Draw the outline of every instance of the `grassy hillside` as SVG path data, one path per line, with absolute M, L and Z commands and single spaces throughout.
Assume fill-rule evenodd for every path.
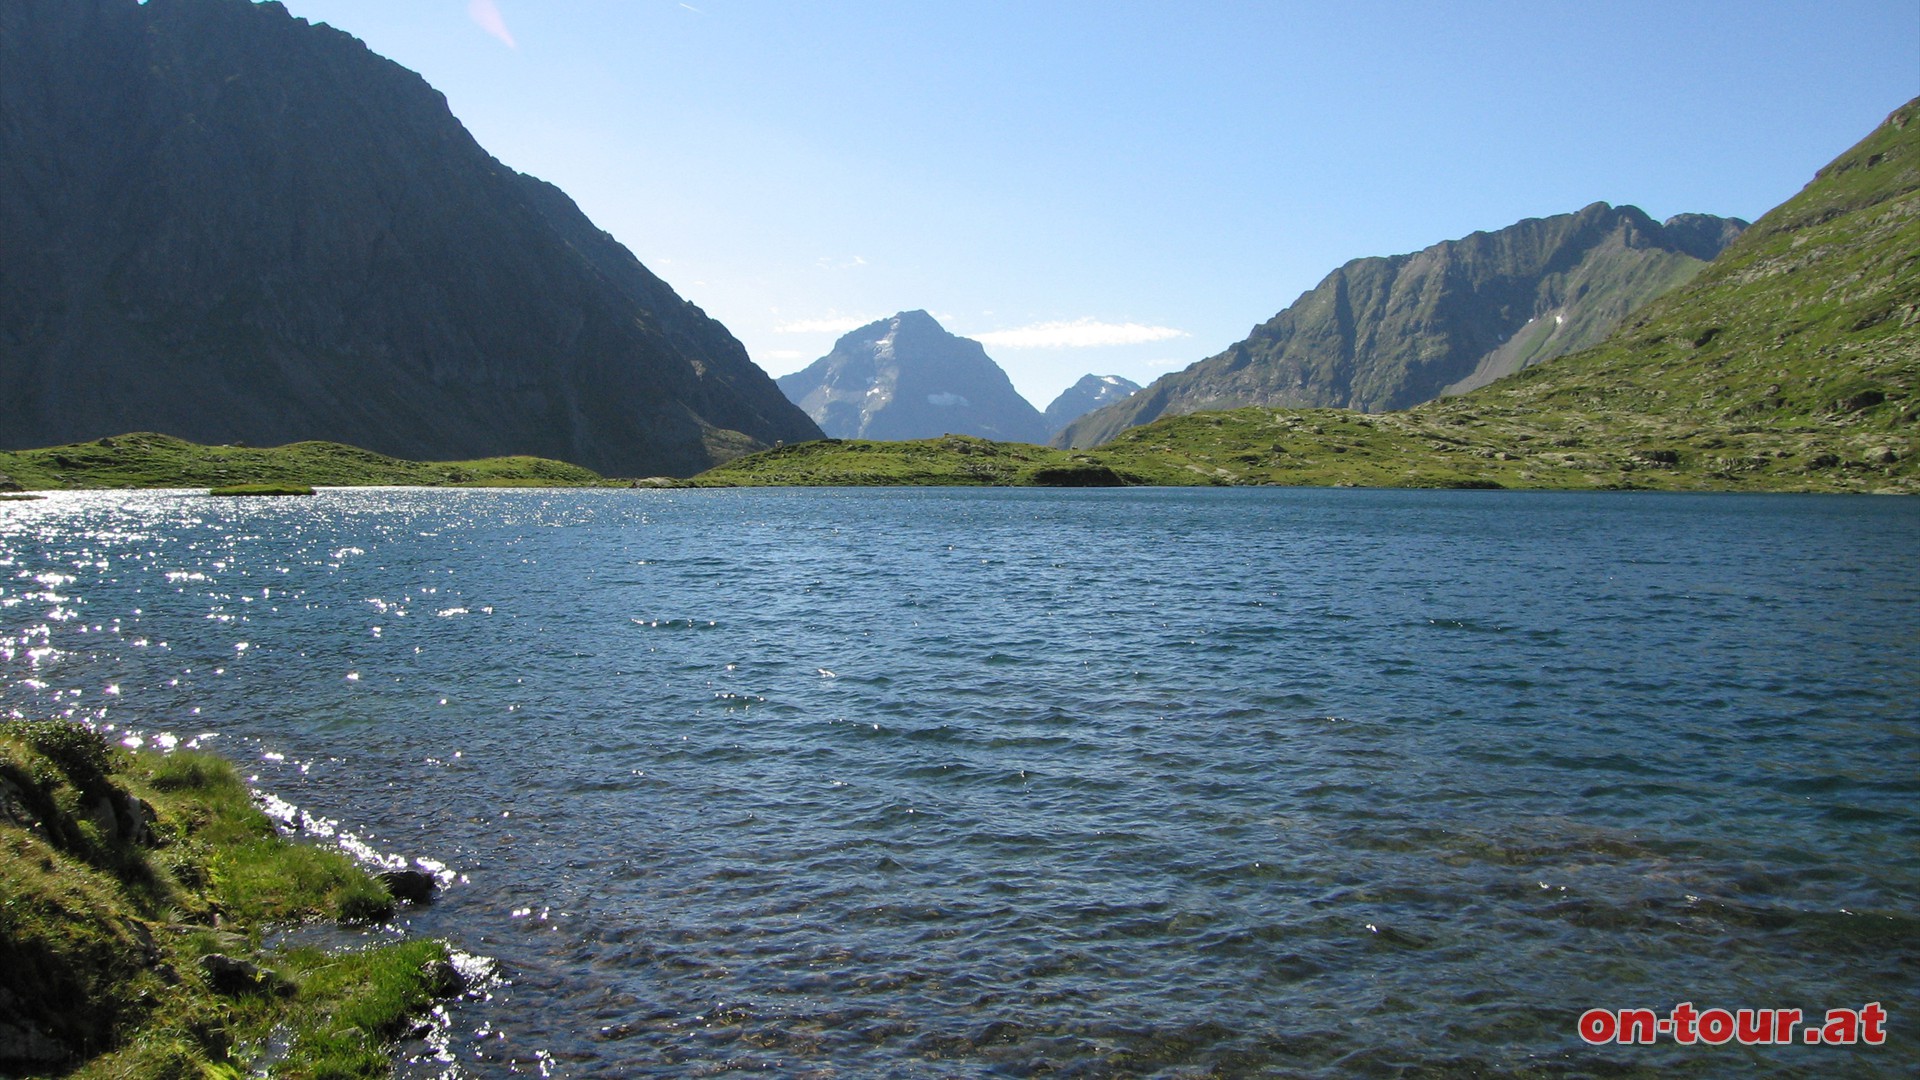
M 1580 411 L 1518 417 L 1492 409 L 1435 407 L 1371 416 L 1338 410 L 1291 411 L 1254 408 L 1171 418 L 1126 433 L 1092 455 L 1120 473 L 1165 477 L 1168 467 L 1187 471 L 1191 483 L 1406 487 L 1497 487 L 1552 490 L 1649 490 L 1920 493 L 1920 477 L 1912 463 L 1913 439 L 1880 432 L 1760 429 L 1645 420 L 1629 425 Z
M 1532 368 L 1460 397 L 1392 413 L 1252 408 L 1163 419 L 1073 457 L 1080 465 L 1103 466 L 1130 482 L 1172 483 L 1653 489 L 1920 493 L 1920 395 L 1920 102 L 1916 100 L 1824 170 L 1801 193 L 1760 220 L 1692 281 L 1644 308 L 1601 345 Z M 816 442 L 742 460 L 703 476 L 703 482 L 842 483 L 860 454 L 863 483 L 881 482 L 875 450 Z M 884 459 L 902 463 L 893 482 L 938 483 L 967 464 L 937 461 L 938 440 Z M 995 479 L 966 482 L 1024 483 L 1020 469 L 1008 468 Z
M 253 484 L 304 486 L 421 485 L 426 486 L 579 486 L 606 483 L 591 470 L 549 459 L 519 456 L 456 462 L 423 463 L 403 460 L 336 443 L 305 442 L 264 449 L 235 446 L 205 446 L 155 433 L 136 433 L 72 445 L 21 451 L 0 451 L 0 490 L 187 487 L 228 487 Z
M 1562 415 L 1549 424 L 1528 424 L 1464 409 L 1425 409 L 1392 414 L 1251 408 L 1173 417 L 1128 431 L 1109 445 L 1083 452 L 958 437 L 903 442 L 819 441 L 756 455 L 694 478 L 695 486 L 1234 486 L 1245 485 L 1576 490 L 1650 490 L 1920 493 L 1920 481 L 1902 441 L 1874 435 L 1862 451 L 1858 439 L 1824 438 L 1809 445 L 1799 433 L 1728 432 L 1707 428 L 1649 426 L 1643 438 L 1579 415 Z
M 697 486 L 1115 486 L 1125 483 L 1151 482 L 1142 477 L 1121 477 L 1110 473 L 1094 455 L 1022 443 L 1003 443 L 970 436 L 948 435 L 935 439 L 901 441 L 823 440 L 770 450 L 740 459 L 694 478 Z
M 201 752 L 134 753 L 108 743 L 87 727 L 54 721 L 0 723 L 0 1037 L 0 1074 L 97 1078 L 235 1078 L 261 1066 L 269 1043 L 282 1045 L 271 1075 L 286 1077 L 381 1077 L 392 1071 L 385 1045 L 438 996 L 457 991 L 460 981 L 443 943 L 415 939 L 347 953 L 262 950 L 265 926 L 316 918 L 363 922 L 384 921 L 395 905 L 387 890 L 341 853 L 281 840 L 229 762 Z
M 1819 173 L 1803 192 L 1760 220 L 1689 286 L 1650 306 L 1601 346 L 1525 374 L 1473 403 L 1512 412 L 1602 412 L 1622 424 L 1645 420 L 1804 432 L 1810 436 L 1884 433 L 1911 438 L 1920 403 L 1913 395 L 1920 366 L 1920 100 L 1899 109 L 1882 127 Z
M 1636 486 L 1916 492 L 1915 445 L 1920 429 L 1920 322 L 1920 100 L 1904 106 L 1874 133 L 1820 172 L 1804 191 L 1760 220 L 1690 284 L 1652 304 L 1601 345 L 1495 383 L 1479 392 L 1400 415 L 1396 427 L 1415 442 L 1437 431 L 1460 432 L 1466 453 L 1507 452 L 1516 460 L 1478 467 L 1481 475 L 1518 473 L 1520 482 L 1545 486 L 1571 470 L 1601 478 L 1611 473 Z

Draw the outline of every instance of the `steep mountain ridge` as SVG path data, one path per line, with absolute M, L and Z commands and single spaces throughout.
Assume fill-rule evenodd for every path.
M 1636 207 L 1594 203 L 1576 213 L 1526 220 L 1495 232 L 1479 232 L 1405 255 L 1353 259 L 1227 351 L 1163 377 L 1135 396 L 1082 418 L 1055 439 L 1060 446 L 1089 447 L 1162 416 L 1254 405 L 1392 410 L 1471 390 L 1534 364 L 1599 342 L 1632 311 L 1694 276 L 1746 223 L 1695 213 L 1656 223 Z
M 11 448 L 67 443 L 133 430 L 158 430 L 203 443 L 335 440 L 418 460 L 537 453 L 611 474 L 690 473 L 754 448 L 818 435 L 725 328 L 676 294 L 554 187 L 511 170 L 484 152 L 425 81 L 337 30 L 291 17 L 280 4 L 221 0 L 12 0 L 0 9 L 0 376 L 0 439 Z
M 1129 432 L 1101 449 L 1100 459 L 1117 469 L 1143 455 L 1163 468 L 1179 467 L 1217 483 L 1356 483 L 1368 485 L 1652 488 L 1920 493 L 1920 99 L 1912 100 L 1817 174 L 1802 191 L 1758 220 L 1693 280 L 1639 310 L 1604 342 L 1464 395 L 1377 417 L 1348 412 L 1253 409 L 1172 417 Z
M 778 378 L 778 387 L 831 437 L 886 440 L 928 438 L 950 433 L 1016 442 L 1043 443 L 1049 435 L 1044 417 L 1016 391 L 1007 376 L 978 342 L 949 333 L 928 313 L 917 309 L 879 320 L 842 336 L 831 352 L 803 370 Z

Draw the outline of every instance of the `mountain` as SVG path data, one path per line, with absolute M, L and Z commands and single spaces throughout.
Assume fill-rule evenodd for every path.
M 293 18 L 279 4 L 224 0 L 9 0 L 0 5 L 0 387 L 0 447 L 49 446 L 146 429 L 207 443 L 335 440 L 410 459 L 464 459 L 517 453 L 559 458 L 611 475 L 687 474 L 759 447 L 818 436 L 724 327 L 678 296 L 554 187 L 514 171 L 484 152 L 424 80 L 339 31 Z
M 1688 283 L 1638 310 L 1604 342 L 1467 393 L 1395 412 L 1255 407 L 1167 416 L 1092 450 L 1042 457 L 939 444 L 811 444 L 753 455 L 698 478 L 701 483 L 972 483 L 1036 483 L 1069 473 L 1088 478 L 1104 469 L 1122 482 L 1163 484 L 1865 492 L 1920 494 L 1920 99 L 1915 99 L 1823 170 L 1800 193 L 1764 216 Z
M 1014 388 L 1007 376 L 976 341 L 951 334 L 925 311 L 909 311 L 870 324 L 841 337 L 830 353 L 802 371 L 778 378 L 780 390 L 833 438 L 888 440 L 927 438 L 949 433 L 1040 444 L 1049 436 L 1046 421 Z
M 1894 436 L 1911 441 L 1920 429 L 1920 214 L 1920 98 L 1898 109 L 1873 133 L 1821 170 L 1799 194 L 1761 218 L 1690 284 L 1640 311 L 1600 346 L 1461 400 L 1462 408 L 1493 408 L 1518 418 L 1595 411 L 1619 426 L 1689 425 L 1722 430 L 1728 438 L 1801 434 L 1833 441 L 1836 447 Z
M 1255 409 L 1174 417 L 1123 434 L 1099 458 L 1117 470 L 1145 457 L 1217 482 L 1889 492 L 1920 494 L 1920 99 L 1914 99 L 1817 174 L 1800 193 L 1760 218 L 1692 281 L 1639 310 L 1603 343 L 1469 393 L 1395 414 Z
M 1168 415 L 1255 405 L 1392 410 L 1470 390 L 1539 362 L 1598 343 L 1633 310 L 1696 275 L 1747 223 L 1737 220 L 1690 213 L 1659 224 L 1636 208 L 1595 203 L 1576 213 L 1526 220 L 1496 232 L 1479 232 L 1407 255 L 1358 259 L 1347 263 L 1229 350 L 1157 380 L 1140 394 L 1080 419 L 1055 439 L 1069 448 L 1099 445 L 1126 429 Z
M 1058 396 L 1043 413 L 1050 435 L 1057 434 L 1073 421 L 1096 409 L 1127 398 L 1141 389 L 1140 385 L 1122 377 L 1112 375 L 1100 376 L 1088 374 Z

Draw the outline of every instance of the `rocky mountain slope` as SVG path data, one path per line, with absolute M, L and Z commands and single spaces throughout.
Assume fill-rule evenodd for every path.
M 910 311 L 872 323 L 842 336 L 831 352 L 802 371 L 778 378 L 778 387 L 831 437 L 888 440 L 928 438 L 950 433 L 1037 444 L 1048 439 L 1047 421 L 1014 388 L 1007 376 L 976 341 L 951 334 L 924 311 Z
M 682 299 L 552 186 L 515 172 L 485 153 L 421 77 L 374 54 L 347 34 L 292 18 L 279 4 L 221 0 L 10 0 L 0 7 L 0 387 L 0 448 L 42 447 L 149 429 L 205 443 L 334 440 L 417 460 L 534 453 L 617 475 L 688 474 L 751 449 L 818 436 L 722 325 Z
M 1920 99 L 1915 99 L 1826 167 L 1798 194 L 1761 218 L 1694 280 L 1636 313 L 1604 343 L 1470 393 L 1400 413 L 1290 412 L 1256 409 L 1173 418 L 1127 433 L 1103 450 L 1116 459 L 1146 453 L 1222 483 L 1464 484 L 1473 486 L 1665 488 L 1920 493 L 1920 140 Z
M 1073 421 L 1094 410 L 1127 398 L 1141 389 L 1140 385 L 1123 377 L 1114 375 L 1100 376 L 1087 374 L 1058 396 L 1043 412 L 1050 436 L 1057 434 Z
M 1106 442 L 1123 430 L 1169 415 L 1254 405 L 1392 410 L 1476 388 L 1536 363 L 1598 343 L 1632 311 L 1692 277 L 1746 226 L 1738 220 L 1689 213 L 1658 224 L 1636 208 L 1595 203 L 1574 214 L 1526 220 L 1495 232 L 1480 232 L 1412 254 L 1350 261 L 1227 351 L 1157 380 L 1140 394 L 1083 418 L 1057 437 L 1058 446 L 1083 447 Z

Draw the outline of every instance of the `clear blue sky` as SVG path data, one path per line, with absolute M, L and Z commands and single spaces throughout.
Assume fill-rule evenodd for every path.
M 654 271 L 729 327 L 770 374 L 793 372 L 828 351 L 839 331 L 901 309 L 926 308 L 954 332 L 981 339 L 1036 407 L 1088 371 L 1146 380 L 1226 348 L 1349 258 L 1391 254 L 1599 201 L 1637 205 L 1657 218 L 1694 210 L 1757 219 L 1920 90 L 1920 0 L 1395 3 L 1066 0 L 285 0 L 293 14 L 344 29 L 436 85 L 483 146 L 509 165 L 557 184 Z

